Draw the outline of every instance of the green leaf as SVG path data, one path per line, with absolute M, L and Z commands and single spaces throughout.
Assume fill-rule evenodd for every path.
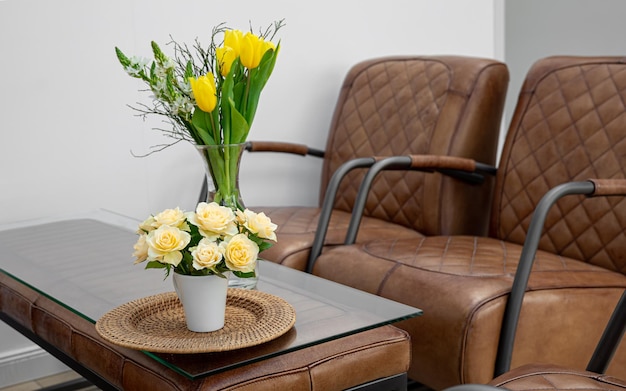
M 266 250 L 273 246 L 273 243 L 263 241 L 265 242 L 260 243 L 259 246 L 259 252 Z
M 213 139 L 213 134 L 212 117 L 211 113 L 207 113 L 203 111 L 196 107 L 193 114 L 192 119 L 192 123 L 197 132 L 199 137 L 205 145 L 209 145 L 214 144 Z
M 231 143 L 234 144 L 243 143 L 246 139 L 248 135 L 250 128 L 247 120 L 242 115 L 234 106 L 234 101 L 230 100 L 231 108 Z
M 156 73 L 156 64 L 154 61 L 151 65 L 150 74 L 150 85 L 153 86 L 157 85 L 158 80 L 158 76 Z
M 245 273 L 246 272 L 237 271 L 233 271 L 233 274 L 240 278 L 250 278 L 255 276 L 255 272 L 254 271 Z
M 235 84 L 234 79 L 239 67 L 239 59 L 236 59 L 231 66 L 230 72 L 227 75 L 222 84 L 221 95 L 221 107 L 222 113 L 221 122 L 223 137 L 220 143 L 227 144 L 231 144 L 236 143 L 232 140 L 231 133 L 231 111 L 234 106 L 230 103 L 235 101 L 234 90 Z
M 261 93 L 267 82 L 273 70 L 277 57 L 279 45 L 276 50 L 268 50 L 264 55 L 258 67 L 250 72 L 250 83 L 247 101 L 247 105 L 245 115 L 248 124 L 251 125 L 255 116 Z
M 157 261 L 151 261 L 146 263 L 145 269 L 162 269 L 167 267 L 168 266 L 164 264 Z

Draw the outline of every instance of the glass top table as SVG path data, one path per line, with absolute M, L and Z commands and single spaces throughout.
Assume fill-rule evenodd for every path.
M 98 210 L 80 215 L 38 220 L 0 226 L 0 271 L 37 291 L 93 323 L 110 310 L 133 300 L 160 293 L 173 291 L 171 276 L 165 280 L 162 269 L 144 270 L 144 264 L 134 265 L 132 254 L 138 221 L 109 211 Z M 144 353 L 192 380 L 317 344 L 421 315 L 421 310 L 329 281 L 321 278 L 267 261 L 261 261 L 259 267 L 260 276 L 257 289 L 281 297 L 294 307 L 297 321 L 292 329 L 277 339 L 254 347 L 219 353 L 181 354 Z

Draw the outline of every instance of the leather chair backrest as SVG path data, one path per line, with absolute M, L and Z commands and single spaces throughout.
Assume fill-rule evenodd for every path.
M 349 72 L 342 87 L 329 132 L 322 175 L 321 194 L 323 195 L 332 173 L 344 162 L 355 157 L 418 154 L 448 155 L 472 158 L 487 164 L 495 164 L 502 113 L 509 76 L 506 64 L 493 60 L 454 56 L 430 56 L 426 57 L 390 57 L 371 60 L 357 64 Z M 488 209 L 493 182 L 469 188 L 457 180 L 437 174 L 417 172 L 399 172 L 385 171 L 374 182 L 364 214 L 406 226 L 427 234 L 487 233 L 488 224 Z M 342 183 L 336 203 L 336 209 L 351 211 L 364 171 L 352 172 Z
M 620 57 L 572 57 L 556 56 L 537 61 L 527 74 L 507 136 L 499 166 L 494 197 L 490 235 L 510 242 L 523 243 L 534 207 L 549 189 L 561 183 L 592 178 L 624 178 L 626 169 L 626 62 Z M 590 199 L 583 202 L 583 197 L 570 196 L 561 200 L 550 210 L 540 244 L 540 249 L 563 255 L 624 273 L 626 269 L 626 201 L 623 197 Z

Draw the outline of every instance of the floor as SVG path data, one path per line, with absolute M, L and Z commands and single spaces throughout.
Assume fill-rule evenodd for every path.
M 45 390 L 51 387 L 68 382 L 80 380 L 81 376 L 72 371 L 68 371 L 62 373 L 43 378 L 30 381 L 3 388 L 0 388 L 0 391 L 26 391 Z M 78 388 L 68 386 L 62 389 L 68 391 L 72 390 L 81 391 L 97 391 L 100 389 L 94 386 Z

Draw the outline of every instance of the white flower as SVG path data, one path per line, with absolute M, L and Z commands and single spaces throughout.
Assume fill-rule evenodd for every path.
M 153 225 L 155 229 L 163 225 L 166 225 L 179 228 L 181 229 L 188 230 L 189 228 L 186 223 L 186 219 L 185 214 L 178 206 L 174 209 L 167 209 L 161 212 L 153 217 L 154 220 Z
M 192 248 L 193 266 L 196 270 L 201 270 L 205 268 L 212 268 L 218 265 L 221 261 L 223 257 L 224 249 L 214 242 L 204 238 L 198 244 L 195 248 Z
M 157 229 L 150 232 L 147 236 L 146 241 L 148 245 L 148 260 L 154 260 L 175 266 L 179 264 L 183 256 L 181 251 L 188 245 L 191 239 L 191 234 L 174 227 L 163 225 Z
M 258 214 L 248 209 L 243 212 L 245 219 L 244 226 L 251 232 L 261 238 L 270 240 L 277 241 L 275 230 L 277 229 L 277 225 L 271 222 L 271 219 L 262 212 Z
M 197 205 L 196 212 L 187 214 L 187 218 L 189 222 L 197 226 L 202 236 L 214 240 L 224 236 L 231 236 L 237 234 L 238 230 L 235 220 L 235 215 L 230 208 L 221 206 L 214 202 L 208 203 L 202 202 Z
M 186 96 L 177 96 L 170 106 L 170 110 L 171 114 L 183 115 L 188 114 L 192 114 L 194 106 L 190 98 Z
M 144 261 L 148 258 L 148 245 L 146 241 L 148 235 L 144 233 L 139 236 L 137 241 L 133 247 L 134 249 L 133 256 L 136 257 L 135 264 L 140 263 Z
M 157 64 L 155 67 L 155 74 L 161 79 L 165 79 L 167 71 L 167 68 L 161 66 Z
M 259 248 L 257 244 L 251 240 L 244 234 L 238 234 L 220 243 L 220 246 L 224 248 L 224 254 L 227 267 L 231 270 L 244 272 L 246 273 L 254 271 L 255 266 L 258 256 Z
M 153 230 L 158 227 L 154 226 L 155 220 L 153 216 L 150 216 L 150 217 L 139 224 L 139 232 L 137 233 L 148 232 Z
M 142 71 L 146 66 L 151 61 L 145 58 L 133 56 L 129 59 L 130 63 L 129 65 L 124 68 L 125 70 L 130 76 L 137 77 L 141 70 Z

